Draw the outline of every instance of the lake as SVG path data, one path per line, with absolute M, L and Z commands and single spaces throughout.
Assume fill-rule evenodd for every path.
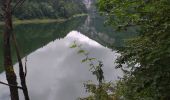
M 96 79 L 89 70 L 90 68 L 87 63 L 83 63 L 80 61 L 86 58 L 82 55 L 77 53 L 79 49 L 75 48 L 73 49 L 69 47 L 76 41 L 76 43 L 81 44 L 83 49 L 89 52 L 89 56 L 90 56 L 102 61 L 104 65 L 103 69 L 106 82 L 107 81 L 113 81 L 115 82 L 118 78 L 118 76 L 122 76 L 122 72 L 118 69 L 115 69 L 116 64 L 115 61 L 118 56 L 121 56 L 115 50 L 119 48 L 125 47 L 124 40 L 134 36 L 134 30 L 132 29 L 125 33 L 123 32 L 117 32 L 111 28 L 104 25 L 104 18 L 97 14 L 95 15 L 91 15 L 73 18 L 64 22 L 58 23 L 55 22 L 39 24 L 22 24 L 14 26 L 14 32 L 18 41 L 23 59 L 23 63 L 26 56 L 27 56 L 27 70 L 28 68 L 27 82 L 29 93 L 32 100 L 76 100 L 76 98 L 81 97 L 88 95 L 85 91 L 83 84 L 85 81 L 92 80 L 96 83 Z M 0 53 L 0 72 L 1 70 L 0 79 L 1 81 L 6 82 L 5 75 L 3 71 L 2 38 L 2 34 L 0 36 L 1 41 L 0 42 L 1 46 Z M 9 91 L 7 86 L 0 85 L 0 100 L 9 100 Z M 12 56 L 15 69 L 16 73 L 18 73 L 18 65 L 16 62 L 16 55 L 12 47 Z M 22 93 L 20 90 L 20 96 L 21 100 L 23 100 Z M 0 32 L 2 33 L 2 26 Z

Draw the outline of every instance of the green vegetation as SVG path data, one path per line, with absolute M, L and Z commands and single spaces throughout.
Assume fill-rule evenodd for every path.
M 76 43 L 76 41 L 69 47 L 72 48 L 76 48 L 78 49 L 77 53 L 82 55 L 86 57 L 80 62 L 84 63 L 88 63 L 90 68 L 89 67 L 89 71 L 91 71 L 91 72 L 96 78 L 98 82 L 97 83 L 90 80 L 84 83 L 84 87 L 86 88 L 86 92 L 90 93 L 90 95 L 86 97 L 82 97 L 77 99 L 80 100 L 113 100 L 113 95 L 111 93 L 113 89 L 112 86 L 113 84 L 110 82 L 105 82 L 104 78 L 103 71 L 102 67 L 104 66 L 102 61 L 99 60 L 93 57 L 91 57 L 89 56 L 89 52 L 83 49 L 81 44 Z
M 87 11 L 86 10 L 85 5 L 81 2 L 83 1 L 77 0 L 28 0 L 30 1 L 26 1 L 23 6 L 15 11 L 14 16 L 19 19 L 25 19 L 42 18 L 67 18 L 79 13 L 83 13 Z
M 90 94 L 90 97 L 80 98 L 80 100 L 112 100 L 113 98 L 117 100 L 170 100 L 170 30 L 170 0 L 98 0 L 97 5 L 99 9 L 101 14 L 107 18 L 106 23 L 113 27 L 116 30 L 111 30 L 108 28 L 107 36 L 116 38 L 115 41 L 116 47 L 122 46 L 125 48 L 117 50 L 121 55 L 117 60 L 118 66 L 117 64 L 116 68 L 121 68 L 124 73 L 124 77 L 119 80 L 114 87 L 112 83 L 108 83 L 104 81 L 103 71 L 102 69 L 103 65 L 102 62 L 88 56 L 88 53 L 79 46 L 75 44 L 72 45 L 71 48 L 79 47 L 78 54 L 83 54 L 86 58 L 81 61 L 84 62 L 88 62 L 91 69 L 92 74 L 96 76 L 98 83 L 90 82 L 84 83 L 85 87 Z M 81 16 L 87 12 L 85 6 L 81 0 L 29 0 L 15 10 L 13 17 L 16 21 L 14 23 L 14 33 L 16 33 L 16 37 L 22 50 L 22 57 L 26 56 L 33 51 L 45 45 L 51 41 L 57 38 L 63 38 L 69 31 L 78 27 L 84 22 L 85 18 L 84 17 L 76 18 L 74 17 Z M 96 17 L 93 21 L 89 27 L 97 26 L 96 30 L 104 33 L 102 24 L 96 22 L 100 22 L 101 19 Z M 3 58 L 2 51 L 0 51 L 0 73 L 3 69 L 2 64 Z M 95 35 L 96 40 L 103 42 L 103 44 L 108 44 L 103 40 L 104 36 L 99 36 Z M 12 52 L 12 57 L 16 63 L 16 56 L 13 50 Z M 127 38 L 128 36 L 127 44 L 123 45 L 123 39 Z M 91 30 L 84 29 L 84 34 L 86 31 L 88 36 L 92 35 L 87 33 L 91 31 Z M 0 44 L 2 43 L 2 34 L 0 34 Z M 62 22 L 66 19 L 73 18 L 73 20 L 69 20 L 65 22 Z M 97 12 L 96 10 L 92 10 L 88 12 L 91 13 Z M 113 32 L 116 33 L 116 31 L 122 31 L 117 34 L 112 34 Z M 15 5 L 17 0 L 14 0 L 12 5 Z M 0 33 L 2 33 L 2 27 L 0 27 Z M 130 39 L 128 38 L 133 36 L 136 36 Z M 92 64 L 94 61 L 97 65 Z M 2 20 L 2 16 L 0 16 L 0 20 Z M 0 0 L 0 6 L 2 4 Z M 126 67 L 122 66 L 126 64 Z M 2 12 L 0 8 L 0 13 Z M 2 49 L 2 44 L 0 47 Z
M 169 32 L 170 26 L 170 0 L 99 0 L 98 3 L 99 10 L 108 18 L 107 22 L 112 26 L 118 30 L 122 30 L 126 31 L 130 27 L 139 27 L 137 31 L 140 35 L 138 37 L 130 39 L 127 44 L 125 49 L 120 51 L 121 55 L 117 60 L 119 64 L 117 67 L 122 69 L 125 73 L 125 75 L 117 84 L 115 88 L 115 95 L 118 100 L 169 100 L 170 96 L 170 67 L 170 36 Z M 128 66 L 126 68 L 122 67 L 122 64 L 126 64 Z
M 65 21 L 70 20 L 76 17 L 82 17 L 88 15 L 86 14 L 77 14 L 75 15 L 74 15 L 71 17 L 67 19 L 62 18 L 54 19 L 48 19 L 50 18 L 44 19 L 29 19 L 21 20 L 15 19 L 13 22 L 14 25 L 25 24 L 38 24 L 51 23 L 56 22 L 60 23 Z M 3 22 L 0 22 L 0 25 L 3 25 Z
M 22 20 L 25 19 L 40 19 L 49 18 L 53 19 L 60 18 L 68 18 L 76 14 L 79 14 L 86 13 L 86 8 L 82 1 L 80 0 L 26 0 L 23 5 L 16 8 L 13 15 L 14 18 Z M 11 5 L 15 5 L 17 1 L 18 0 L 13 0 L 13 4 Z M 2 20 L 2 17 L 0 17 L 0 20 Z M 0 12 L 2 12 L 1 9 Z M 1 7 L 1 3 L 0 5 Z
M 38 24 L 43 23 L 41 24 L 46 23 L 58 22 L 60 22 L 58 23 L 66 21 L 66 19 L 32 19 L 30 20 L 14 20 L 13 23 L 14 25 L 25 24 Z M 5 23 L 1 22 L 0 21 L 0 25 L 3 25 Z

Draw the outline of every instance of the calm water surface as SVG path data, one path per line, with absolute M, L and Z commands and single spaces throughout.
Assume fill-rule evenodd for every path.
M 81 63 L 81 60 L 86 57 L 80 54 L 77 54 L 78 49 L 71 49 L 70 47 L 75 40 L 78 44 L 82 44 L 84 50 L 88 51 L 91 57 L 94 57 L 104 62 L 104 66 L 103 68 L 106 81 L 116 81 L 117 77 L 122 75 L 122 72 L 120 70 L 113 68 L 116 66 L 115 61 L 116 57 L 120 55 L 114 50 L 110 49 L 112 47 L 118 48 L 124 46 L 123 41 L 128 38 L 134 36 L 132 29 L 127 32 L 125 36 L 123 32 L 116 32 L 109 27 L 105 27 L 103 23 L 104 23 L 104 18 L 97 15 L 91 15 L 87 16 L 74 18 L 65 22 L 61 23 L 30 24 L 16 25 L 15 28 L 16 37 L 19 43 L 23 60 L 26 55 L 28 60 L 27 64 L 28 68 L 27 82 L 30 96 L 32 100 L 76 100 L 78 97 L 87 95 L 83 86 L 83 83 L 88 80 L 96 81 L 95 77 L 90 73 L 88 63 Z M 9 91 L 7 86 L 0 85 L 0 100 L 9 100 Z M 2 62 L 3 61 L 2 54 L 2 34 L 0 36 L 1 41 L 0 42 L 0 68 L 1 72 L 3 71 Z M 18 65 L 16 62 L 16 56 L 12 48 L 12 55 L 15 65 L 15 69 L 18 74 Z M 0 76 L 0 80 L 6 82 L 4 71 Z M 22 91 L 20 97 L 23 100 Z M 2 28 L 1 26 L 0 31 L 2 33 Z

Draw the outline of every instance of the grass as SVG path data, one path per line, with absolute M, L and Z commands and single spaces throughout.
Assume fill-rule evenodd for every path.
M 29 20 L 15 20 L 14 19 L 13 24 L 17 25 L 18 24 L 30 24 L 33 23 L 31 24 L 38 23 L 44 23 L 57 22 L 63 22 L 67 19 L 33 19 Z M 3 25 L 3 22 L 0 22 L 0 25 Z
M 47 19 L 49 18 L 45 19 L 37 19 L 23 20 L 19 20 L 17 19 L 13 20 L 13 24 L 17 25 L 22 24 L 39 24 L 43 23 L 41 24 L 46 23 L 59 22 L 60 23 L 61 22 L 65 22 L 63 21 L 69 20 L 76 17 L 86 16 L 88 14 L 78 14 L 74 15 L 71 17 L 67 19 L 62 18 L 54 19 Z M 0 22 L 0 25 L 3 25 L 4 23 L 5 22 Z

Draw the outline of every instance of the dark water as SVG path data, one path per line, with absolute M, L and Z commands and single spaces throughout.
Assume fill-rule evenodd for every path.
M 104 18 L 98 15 L 92 16 L 91 15 L 87 16 L 74 18 L 65 22 L 59 23 L 54 23 L 34 24 L 23 24 L 14 26 L 14 32 L 16 35 L 17 41 L 18 41 L 22 57 L 23 57 L 29 54 L 37 49 L 42 47 L 51 41 L 53 41 L 53 40 L 65 37 L 70 31 L 75 30 L 79 31 L 83 34 L 92 39 L 96 41 L 104 46 L 106 46 L 110 48 L 119 48 L 124 47 L 124 40 L 129 38 L 135 36 L 135 33 L 133 29 L 129 29 L 129 31 L 125 33 L 126 32 L 117 32 L 110 27 L 104 25 Z M 1 35 L 0 33 L 0 70 L 1 72 L 3 69 L 3 64 L 2 45 L 2 34 Z M 16 63 L 16 56 L 14 51 L 12 48 L 12 53 L 13 63 Z M 2 33 L 2 26 L 1 25 L 0 32 Z
M 52 41 L 58 38 L 58 39 L 61 38 L 65 37 L 71 30 L 76 30 L 79 26 L 83 24 L 86 18 L 87 17 L 80 17 L 78 18 L 74 18 L 65 22 L 59 23 L 53 23 L 35 24 L 23 24 L 14 26 L 14 33 L 16 34 L 16 38 L 18 42 L 22 57 L 23 57 L 29 54 L 37 49 L 42 47 L 51 41 Z M 3 29 L 1 25 L 0 30 L 0 73 L 3 69 L 3 60 L 2 37 Z M 12 47 L 12 53 L 13 63 L 16 63 L 16 55 Z
M 104 46 L 106 46 L 110 48 L 117 49 L 125 47 L 125 40 L 130 38 L 136 36 L 136 33 L 134 28 L 129 28 L 126 32 L 124 31 L 118 31 L 114 30 L 111 26 L 110 28 L 109 25 L 104 24 L 104 23 L 106 19 L 104 17 L 100 16 L 97 14 L 93 15 L 95 16 L 88 16 L 86 20 L 85 24 L 81 25 L 83 26 L 79 28 L 81 33 L 96 41 Z

